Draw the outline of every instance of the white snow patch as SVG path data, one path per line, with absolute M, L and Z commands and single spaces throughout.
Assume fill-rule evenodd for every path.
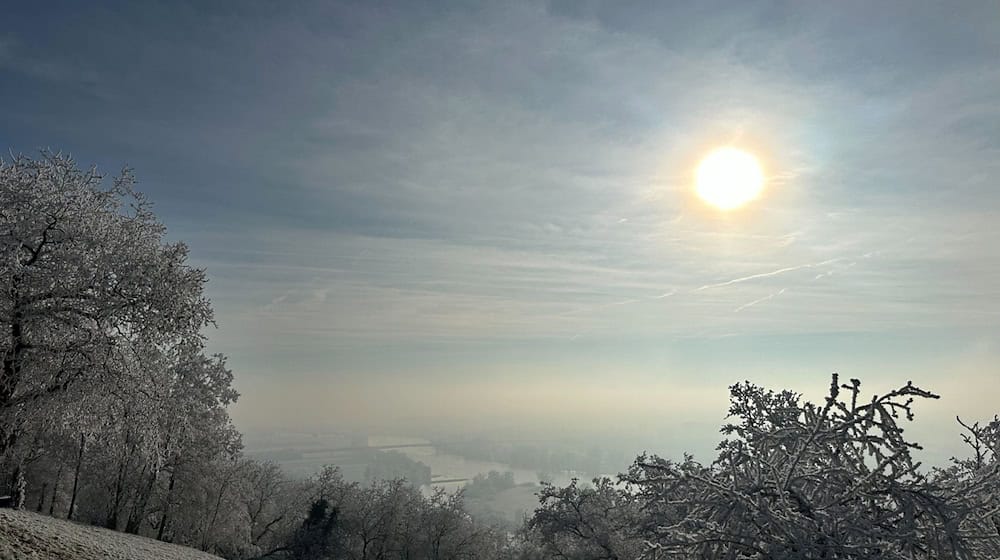
M 126 534 L 92 526 L 83 525 L 30 512 L 0 509 L 0 560 L 219 560 L 219 557 L 186 547 L 165 543 L 144 537 Z

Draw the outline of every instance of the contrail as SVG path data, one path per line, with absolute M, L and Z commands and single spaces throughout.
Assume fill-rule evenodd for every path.
M 707 289 L 721 287 L 760 278 L 769 277 L 797 270 L 817 267 L 822 266 L 843 260 L 842 258 L 835 258 L 817 263 L 807 264 L 784 268 L 769 272 L 756 274 L 719 283 L 704 285 L 694 291 L 701 291 Z
M 786 291 L 785 287 L 776 292 L 768 295 L 740 306 L 740 307 L 734 309 L 734 313 L 742 311 L 742 310 L 757 304 L 768 300 L 778 296 Z

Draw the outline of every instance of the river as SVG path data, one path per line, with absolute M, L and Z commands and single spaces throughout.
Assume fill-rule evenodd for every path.
M 539 482 L 538 471 L 520 468 L 515 468 L 508 464 L 496 462 L 467 459 L 461 456 L 438 452 L 429 440 L 421 438 L 388 435 L 368 436 L 368 446 L 377 447 L 404 445 L 427 445 L 418 447 L 402 447 L 394 450 L 429 466 L 434 480 L 452 480 L 459 479 L 459 481 L 442 483 L 432 481 L 432 486 L 450 489 L 457 489 L 465 484 L 461 479 L 471 479 L 478 474 L 486 474 L 492 471 L 513 473 L 515 484 Z M 546 473 L 552 483 L 561 486 L 569 484 L 574 475 L 568 472 Z M 588 478 L 582 475 L 576 475 L 581 478 Z

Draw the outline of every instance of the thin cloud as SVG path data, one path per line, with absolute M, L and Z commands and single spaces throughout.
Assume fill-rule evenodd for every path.
M 738 313 L 745 309 L 774 298 L 781 295 L 787 290 L 783 288 L 778 291 L 745 304 L 738 307 L 734 309 L 734 313 Z
M 698 291 L 727 286 L 757 279 L 775 276 L 803 269 L 814 268 L 831 264 L 841 261 L 843 258 L 833 258 L 821 262 L 788 267 L 783 268 L 769 272 L 756 274 L 738 278 L 719 283 L 703 285 L 695 290 Z

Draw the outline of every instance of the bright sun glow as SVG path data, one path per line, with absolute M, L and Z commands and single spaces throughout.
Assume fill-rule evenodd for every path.
M 733 210 L 756 198 L 762 190 L 764 182 L 762 170 L 756 158 L 747 152 L 732 147 L 723 147 L 715 150 L 703 159 L 698 167 L 696 177 L 696 191 L 704 201 L 722 210 Z

